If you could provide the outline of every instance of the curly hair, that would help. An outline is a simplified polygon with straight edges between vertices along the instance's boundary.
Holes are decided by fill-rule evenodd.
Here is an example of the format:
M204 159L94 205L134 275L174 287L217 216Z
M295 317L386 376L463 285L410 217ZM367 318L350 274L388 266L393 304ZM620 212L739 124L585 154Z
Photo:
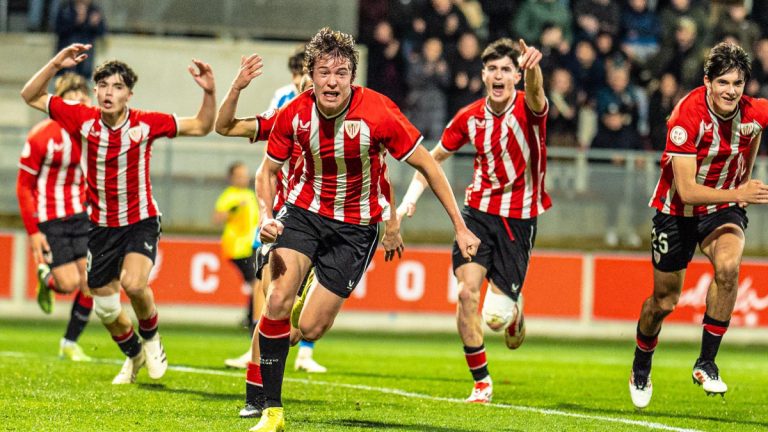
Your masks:
M711 49L704 66L704 74L710 81L735 69L743 73L743 77L745 82L749 81L752 72L751 63L749 56L743 48L737 45L726 42L721 42Z
M69 92L82 92L89 95L89 89L85 79L80 75L72 72L68 72L58 77L55 81L55 95L62 96Z
M101 80L116 74L120 75L123 81L128 88L132 90L139 77L135 73L126 63L116 60L110 60L98 66L94 72L93 79L97 84Z
M306 46L304 61L305 70L311 75L318 59L324 56L329 56L333 58L344 59L349 60L353 80L354 79L359 59L359 53L356 49L355 40L351 35L338 31L334 31L328 27L324 27L317 32Z

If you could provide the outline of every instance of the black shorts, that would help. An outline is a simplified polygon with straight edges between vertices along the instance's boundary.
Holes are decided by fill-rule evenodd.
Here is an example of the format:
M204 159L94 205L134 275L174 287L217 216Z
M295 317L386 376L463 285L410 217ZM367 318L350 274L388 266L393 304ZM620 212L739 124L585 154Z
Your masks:
M39 229L45 236L50 248L52 261L49 267L53 268L76 261L87 256L88 233L91 225L88 216L85 211L71 216L42 222L38 224Z
M136 223L122 227L111 227L91 226L88 237L88 284L90 288L97 288L105 286L115 279L119 278L123 260L128 253L138 253L146 256L154 262L156 257L158 242L162 231L160 216L142 220Z
M275 243L274 248L286 248L294 250L308 256L315 267L315 275L320 284L342 298L348 298L363 276L372 258L378 243L378 225L358 225L340 222L314 213L287 203L278 214L278 218L284 225L284 230Z
M745 209L736 206L732 206L708 215L687 217L683 216L672 216L658 211L653 219L651 251L653 265L658 270L665 272L672 272L685 269L695 253L696 246L700 244L703 240L717 228L726 224L735 224L745 231L748 224L748 220Z
M537 218L526 219L506 218L501 216L493 215L465 206L462 212L462 216L467 226L481 241L480 247L471 262L485 267L487 271L486 278L491 281L502 291L516 301L522 288L526 275L532 249L534 245L537 231ZM454 272L461 266L469 262L462 255L457 243L453 244L452 259Z
M234 259L229 260L237 267L243 278L245 282L250 282L256 279L256 257L252 253L252 255L244 258Z

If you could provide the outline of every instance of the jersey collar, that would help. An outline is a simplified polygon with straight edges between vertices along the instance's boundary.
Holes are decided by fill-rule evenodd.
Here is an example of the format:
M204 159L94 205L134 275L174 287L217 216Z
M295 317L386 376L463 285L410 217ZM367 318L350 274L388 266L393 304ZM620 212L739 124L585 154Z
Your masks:
M333 116L327 116L319 109L316 98L315 101L315 109L319 116L320 116L324 119L329 120L335 119L343 116L347 113L350 107L356 92L354 87L352 87L350 92L350 96L344 109L337 114Z
M510 101L506 107L502 111L497 113L491 108L490 101L490 97L486 97L485 102L485 108L487 112L495 116L500 117L504 115L511 110L514 105L516 101L517 95L517 90L513 90L513 94Z
M725 121L729 121L736 117L738 113L739 114L741 106L741 99L737 105L737 109L733 113L726 117L721 116L715 112L715 110L711 107L709 97L709 90L705 90L705 103L707 108L710 113L720 120Z

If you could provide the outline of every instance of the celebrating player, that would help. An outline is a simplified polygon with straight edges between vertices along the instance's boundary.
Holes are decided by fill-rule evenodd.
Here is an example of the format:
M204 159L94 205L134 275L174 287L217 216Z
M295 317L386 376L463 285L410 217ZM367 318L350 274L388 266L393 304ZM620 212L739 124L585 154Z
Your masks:
M278 113L270 136L264 161L257 174L256 189L262 214L261 237L264 242L275 242L270 261L272 277L267 296L265 311L259 324L259 343L261 350L261 371L266 399L264 414L252 431L281 431L285 425L281 393L290 332L289 316L296 292L311 266L315 267L316 287L309 293L298 324L305 340L317 340L330 328L343 303L363 276L378 241L378 225L387 204L381 193L380 181L387 152L422 171L452 220L462 252L467 257L473 256L480 241L468 230L461 218L448 182L439 167L420 144L422 137L388 98L369 89L353 85L358 58L353 37L324 27L315 35L307 46L305 66L313 81L313 91L304 92ZM285 205L275 216L272 211L277 173L293 152L295 142L301 147L304 158L302 174L290 187Z
M74 144L69 134L54 120L45 120L34 127L29 134L20 158L17 182L17 193L21 215L27 231L33 258L38 267L38 284L37 301L43 311L50 314L53 308L54 292L65 294L77 291L72 307L65 335L60 342L59 356L75 361L89 361L90 357L83 352L77 341L87 325L94 301L88 292L86 273L87 235L90 226L84 204L85 198L83 177L80 167L80 147ZM56 79L55 94L64 99L90 105L89 91L85 80L77 74L67 73Z
M91 107L47 94L46 87L58 70L75 66L86 58L90 45L72 44L59 52L26 83L21 94L27 105L47 113L64 128L81 147L81 165L86 178L90 220L93 225L88 237L88 285L93 293L95 312L127 358L112 384L126 384L135 382L137 372L146 364L150 378L159 379L164 375L168 364L158 330L158 313L148 279L157 251L157 244L161 233L160 212L153 197L149 174L152 143L159 137L204 136L212 130L216 111L214 77L210 66L199 60L194 60L188 71L203 91L203 101L195 117L178 118L169 114L132 109L127 106L138 78L131 68L121 61L109 61L99 66L94 73L98 107ZM132 322L120 302L120 287L125 291L139 320L139 330L143 343L134 332Z
M492 331L505 331L506 346L516 350L525 338L522 289L536 235L537 216L551 207L551 201L544 188L546 165L546 122L548 106L543 87L543 79L539 62L542 56L540 52L520 41L521 53L516 50L511 39L500 39L490 44L481 55L483 65L482 76L488 96L460 109L445 129L440 141L431 152L438 164L444 161L465 144L470 143L475 147L473 182L466 188L465 206L462 215L468 227L482 242L473 260L467 260L458 241L453 246L453 268L459 284L459 300L457 306L457 321L467 363L475 383L467 402L488 403L492 397L492 382L488 369L481 324L478 314L480 292L484 279L490 281L481 313ZM398 214L414 215L416 203L426 185L424 177L417 172L398 210ZM516 91L515 86L521 78L523 70L525 91Z
M693 367L693 382L702 386L707 394L723 394L729 389L721 377L715 359L723 336L727 331L737 296L739 268L744 247L747 219L745 207L749 204L768 204L768 186L750 177L763 130L768 123L768 101L743 95L745 85L750 79L751 65L748 55L740 46L721 42L711 50L705 62L703 85L693 90L676 105L669 119L666 147L661 160L661 177L649 205L658 211L653 219L652 240L652 263L654 267L654 291L643 303L636 334L637 343L629 384L632 402L638 409L649 405L652 396L651 369L652 358L664 318L672 312L680 297L686 268L693 256L697 245L713 265L715 279L708 290L700 354Z

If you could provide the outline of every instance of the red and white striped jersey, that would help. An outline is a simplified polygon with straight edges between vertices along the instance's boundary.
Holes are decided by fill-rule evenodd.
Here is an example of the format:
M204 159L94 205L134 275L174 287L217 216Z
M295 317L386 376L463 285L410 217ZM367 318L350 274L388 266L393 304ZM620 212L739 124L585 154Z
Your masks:
M151 150L154 140L159 137L173 138L177 135L178 125L174 115L130 109L124 123L114 128L109 127L101 121L101 110L97 107L91 107L66 101L57 96L50 96L48 104L48 111L51 118L59 123L71 135L74 142L81 146L81 166L86 179L90 218L92 222L101 226L117 227L129 225L161 214L152 194L150 179L150 168Z
M542 113L534 113L525 102L525 92L516 90L510 105L503 113L494 114L485 97L459 110L445 129L438 145L448 152L455 152L468 142L475 147L473 182L466 188L464 205L489 214L520 219L528 219L538 216L551 207L551 200L545 189L546 157L546 121L548 110L548 104Z
M36 187L32 192L35 205L32 218L38 222L42 222L71 216L84 211L84 186L82 172L79 165L81 156L80 147L73 144L69 134L56 122L51 120L45 120L34 127L28 135L17 167L36 177Z
M294 174L302 172L303 161L301 148L297 143L294 147L288 161L282 165L281 169L277 175L276 195L275 196L274 211L279 211L286 201L289 184L294 178ZM267 141L274 125L280 108L273 108L265 112L256 116L256 130L254 136L250 138L250 142Z
M697 162L696 183L716 189L734 189L745 180L745 174L750 170L747 166L751 147L758 144L755 139L768 123L768 100L743 96L736 111L729 118L721 118L708 107L706 87L702 86L692 91L678 103L671 114L667 123L668 129L666 147L661 160L661 176L649 205L664 213L676 216L689 216L710 214L720 209L735 205L737 203L725 203L714 205L684 205L675 187L672 157L695 157Z
M285 163L291 156L296 142L301 148L304 162L301 174L289 183L288 202L323 216L350 224L365 225L381 222L384 210L388 207L386 192L381 190L386 181L382 181L385 171L385 159L387 152L400 161L407 159L423 139L417 129L409 122L392 101L385 96L367 88L352 86L352 93L349 104L342 113L333 118L325 118L316 107L313 91L304 92L279 112L267 145L267 157L278 163Z

